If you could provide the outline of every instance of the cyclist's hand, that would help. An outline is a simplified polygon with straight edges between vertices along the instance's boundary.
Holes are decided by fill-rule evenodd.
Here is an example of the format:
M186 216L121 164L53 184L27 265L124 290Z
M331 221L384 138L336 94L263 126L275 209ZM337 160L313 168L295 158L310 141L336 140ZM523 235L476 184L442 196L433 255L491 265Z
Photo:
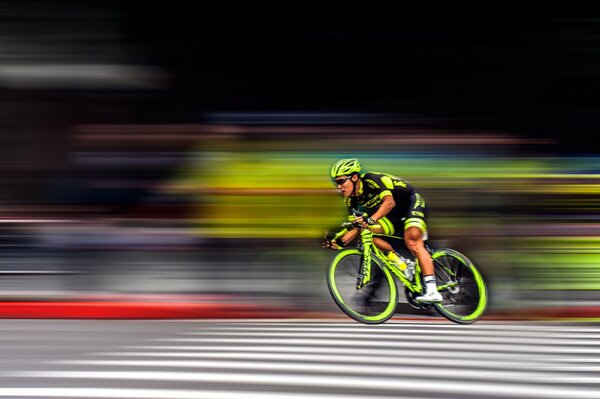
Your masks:
M340 249L335 242L335 241L328 240L324 240L322 243L322 247L328 249L336 250Z
M322 247L334 250L338 250L342 248L336 243L335 237L335 233L327 232L329 233L326 233L322 242Z
M366 215L364 216L355 216L355 222L360 224L363 228L367 228L370 224L371 225L375 224L375 222L371 217L367 217Z
M364 228L366 227L366 224L364 218L361 216L355 216L355 223Z
M338 250L342 248L337 244L335 240L323 240L322 245L322 247L327 249Z

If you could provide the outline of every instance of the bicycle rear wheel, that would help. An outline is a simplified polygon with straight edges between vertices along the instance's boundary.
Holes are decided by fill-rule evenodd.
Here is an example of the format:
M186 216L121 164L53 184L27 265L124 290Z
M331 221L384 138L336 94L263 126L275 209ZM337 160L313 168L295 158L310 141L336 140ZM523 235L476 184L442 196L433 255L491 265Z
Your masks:
M473 323L482 317L487 307L488 299L486 284L481 274L470 260L464 255L451 249L441 249L433 252L432 256L438 289L443 297L443 302L434 304L437 312L451 321L462 324Z
M398 295L395 282L390 272L373 255L371 270L371 282L357 290L357 279L361 270L362 260L362 255L359 250L342 250L332 261L327 274L327 280L329 291L337 305L346 315L359 322L366 324L377 324L385 322L394 314L398 300Z

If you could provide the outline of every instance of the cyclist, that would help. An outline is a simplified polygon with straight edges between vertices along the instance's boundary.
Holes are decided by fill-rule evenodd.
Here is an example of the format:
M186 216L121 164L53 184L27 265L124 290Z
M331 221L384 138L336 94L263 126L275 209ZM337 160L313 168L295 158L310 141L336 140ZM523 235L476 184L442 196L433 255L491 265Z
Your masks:
M375 233L389 235L402 231L405 244L412 254L417 258L424 276L425 290L424 295L417 297L417 301L430 303L442 301L442 296L437 290L432 259L423 242L427 240L426 211L425 200L410 183L392 175L384 173L370 172L361 173L361 167L358 159L343 159L336 162L331 169L331 177L344 198L349 210L356 209L365 212L369 215L368 220L357 218L364 226L370 225L370 229ZM359 229L353 229L337 235L338 238L324 240L324 247L339 249L353 241L359 233ZM384 252L390 260L402 265L399 255L393 249L389 242L381 238L374 238L374 244ZM404 270L406 276L411 280L413 271L409 268ZM378 226L371 226L376 222Z

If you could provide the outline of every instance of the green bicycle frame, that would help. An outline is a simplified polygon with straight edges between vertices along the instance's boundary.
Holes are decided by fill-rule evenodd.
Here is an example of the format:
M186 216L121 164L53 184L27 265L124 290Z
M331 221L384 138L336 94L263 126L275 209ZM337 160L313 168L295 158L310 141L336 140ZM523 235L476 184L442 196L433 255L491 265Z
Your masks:
M357 289L361 288L366 284L371 281L371 257L374 256L378 258L384 266L396 276L409 291L416 293L421 293L422 289L421 278L420 279L421 272L418 260L416 260L414 283L407 279L404 274L397 265L391 262L385 255L373 242L373 237L379 235L374 233L368 228L364 228L360 231L362 251L362 268L357 283ZM378 226L377 224L372 227Z

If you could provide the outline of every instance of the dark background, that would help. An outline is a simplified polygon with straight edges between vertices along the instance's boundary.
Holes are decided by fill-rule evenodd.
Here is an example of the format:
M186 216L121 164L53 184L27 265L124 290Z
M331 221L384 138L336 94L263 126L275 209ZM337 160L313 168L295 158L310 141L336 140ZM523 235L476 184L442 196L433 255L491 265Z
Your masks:
M66 1L0 2L0 33L4 39L0 69L0 128L5 139L15 141L15 131L26 131L32 138L23 138L23 146L48 131L68 139L72 126L85 124L160 123L207 123L215 112L283 112L364 113L392 115L403 124L430 124L450 131L470 128L508 132L521 137L554 140L543 149L563 153L595 153L593 143L600 120L600 105L597 94L600 83L600 12L596 2L488 2L471 4L398 2L377 4L350 2L325 2L316 4L292 1L273 4L269 2L100 1ZM139 65L155 68L164 74L159 88L149 89L114 85L110 88L54 83L42 87L30 82L20 87L2 74L4 63L42 66L48 63Z
M338 2L314 5L298 2L287 2L275 6L250 2L227 2L220 5L160 1L150 3L132 2L113 6L121 13L127 39L142 45L145 60L170 72L167 115L150 112L151 118L195 121L207 111L348 111L405 114L445 119L445 124L500 129L527 137L556 139L560 143L553 148L562 152L591 150L590 141L596 134L599 116L598 96L600 64L600 16L596 2L480 3L476 5L438 4L416 5L412 3L376 4Z

